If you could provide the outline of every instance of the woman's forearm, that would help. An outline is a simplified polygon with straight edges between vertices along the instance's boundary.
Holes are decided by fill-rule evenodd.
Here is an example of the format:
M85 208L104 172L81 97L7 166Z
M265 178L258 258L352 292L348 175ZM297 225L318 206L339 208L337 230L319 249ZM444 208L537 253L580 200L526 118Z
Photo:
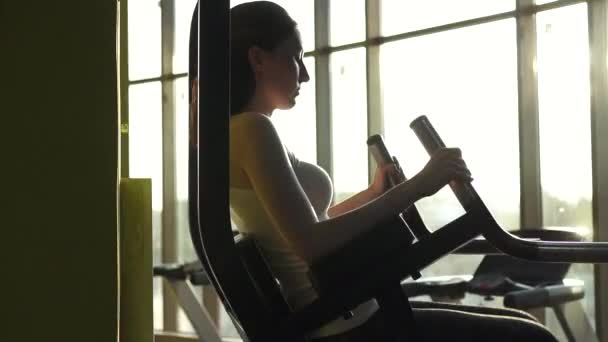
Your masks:
M308 242L307 252L306 258L309 263L313 263L327 255L333 251L340 248L357 236L370 230L384 222L393 215L397 215L418 200L423 197L422 190L418 181L417 177L415 177L387 191L381 195L354 210L347 211L342 214L314 224Z
M355 209L377 198L380 194L374 193L370 187L364 190L333 206L329 208L327 213L329 218L334 217Z

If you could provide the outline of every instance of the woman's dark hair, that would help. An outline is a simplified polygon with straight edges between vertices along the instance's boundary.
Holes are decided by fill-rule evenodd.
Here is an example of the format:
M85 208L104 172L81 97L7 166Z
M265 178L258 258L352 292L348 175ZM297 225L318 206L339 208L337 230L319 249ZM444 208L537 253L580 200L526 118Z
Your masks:
M248 59L248 51L254 45L270 52L296 31L296 23L282 7L269 1L255 1L237 5L230 10L231 30L231 37L230 108L231 116L240 113L248 103L255 91L255 78ZM197 31L198 3L194 13L190 31L189 63L190 87L197 72Z

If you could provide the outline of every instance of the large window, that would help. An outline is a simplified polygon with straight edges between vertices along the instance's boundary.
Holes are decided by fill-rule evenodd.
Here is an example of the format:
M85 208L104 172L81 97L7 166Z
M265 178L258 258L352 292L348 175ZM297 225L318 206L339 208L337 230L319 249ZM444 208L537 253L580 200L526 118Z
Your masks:
M595 27L588 16L590 1L438 0L413 1L393 0L273 0L284 7L297 22L302 38L310 82L303 84L294 109L276 112L272 118L285 145L303 160L320 164L333 178L336 203L367 187L373 171L365 142L369 134L382 133L391 152L397 156L409 178L422 169L429 158L408 125L419 115L427 115L447 145L461 148L474 177L474 185L499 223L507 229L528 228L521 222L530 222L530 216L543 227L570 227L593 238L593 210L608 210L592 197L592 160L593 142L590 98L594 86L588 72L594 47L589 45L589 27ZM128 0L129 156L130 177L152 177L154 220L154 262L184 262L196 259L188 231L187 204L187 113L188 109L187 56L190 19L197 0ZM430 229L438 228L464 213L448 187L416 204ZM191 332L192 328L168 291L163 291L161 280L154 280L155 329ZM481 256L448 256L423 271L424 276L473 272ZM595 324L594 269L592 265L573 265L570 276L586 281L585 311ZM227 316L220 307L216 316L223 336L238 337ZM534 161L520 158L521 151L537 151L537 172L528 172ZM196 293L212 308L217 301L211 288ZM539 198L530 198L523 184L538 184ZM549 327L560 336L554 316L547 315ZM537 137L522 136L536 131L521 129L538 125ZM250 0L230 1L233 6ZM524 101L538 106L521 106ZM484 304L483 298L471 301Z

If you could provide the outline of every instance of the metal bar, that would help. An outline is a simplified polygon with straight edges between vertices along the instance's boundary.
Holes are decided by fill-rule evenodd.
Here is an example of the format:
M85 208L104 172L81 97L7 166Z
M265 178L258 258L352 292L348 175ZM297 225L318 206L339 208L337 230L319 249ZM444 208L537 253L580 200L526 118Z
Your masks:
M524 8L518 11L532 13L537 13L541 12L555 9L568 6L585 2L588 2L588 0L562 0L560 1L556 1L545 4L539 5L529 5L532 7Z
M467 213L476 212L479 228L486 239L500 250L507 254L520 258L533 261L550 262L607 263L608 263L608 242L596 242L532 241L516 237L503 229L495 220L473 187L470 183L463 183L451 182L450 185L454 193ZM411 126L429 154L438 148L444 146L442 140L429 121L425 116L421 116L412 122ZM474 228L462 228L463 232Z
M168 280L167 282L172 288L175 295L198 336L199 342L220 342L222 341L212 317L203 305L199 301L195 295L195 290L190 284L182 280Z
M581 300L563 304L560 307L567 323L568 328L574 337L573 341L582 342L598 342L598 338L595 332L587 314L584 310ZM565 324L564 326L563 325L565 331Z
M179 73L175 74L171 73L163 73L161 76L149 78L134 80L129 81L128 84L131 85L161 81L166 81L175 80L182 77L187 77L189 73Z
M327 55L336 52L363 47L373 46L396 41L458 29L492 22L522 16L528 16L537 13L588 1L584 0L563 0L541 5L531 5L528 7L522 7L514 11L505 12L492 15L455 22L433 27L387 36L380 36L373 39L364 41L335 46L329 46L329 45L318 47L313 51L306 52L304 57Z
M200 291L202 295L203 304L207 311L212 322L217 326L219 326L220 322L221 303L219 297L212 286L201 286Z
M569 342L576 342L576 340L572 331L564 314L564 306L565 305L561 304L560 305L556 305L552 306L552 308L559 322L568 341Z
M368 137L377 134L384 134L383 113L383 98L382 85L380 71L380 46L371 46L366 49L367 95L367 121L368 119L367 131ZM365 0L366 10L366 40L374 39L381 35L381 0ZM373 181L374 173L376 167L376 163L372 157L368 153L368 179L370 183Z
M538 96L538 80L535 66L536 56L536 26L534 13L528 13L517 17L517 44L519 129L520 180L520 223L522 228L531 227L542 227L542 197L540 167L540 150ZM517 8L526 8L533 5L534 0L517 0Z
M333 180L332 143L332 126L330 62L330 56L326 54L315 57L316 107L317 137L317 164L324 168ZM325 0L315 0L314 4L315 20L315 49L321 50L329 46L330 32L330 19L329 10L330 2Z
M161 259L163 263L176 262L178 254L177 247L176 175L175 154L175 87L174 80L161 80L162 94L162 164L163 206L161 214L162 221L161 225L162 247L162 254ZM163 75L172 74L173 68L175 18L175 0L163 0L160 2L161 8L161 66ZM178 331L177 318L178 306L173 295L169 295L169 289L165 283L163 287L163 314L164 330Z
M364 41L346 44L338 46L323 46L307 54L310 55L318 56L346 50L364 47L368 47L410 38L433 34L455 29L492 22L505 19L511 18L515 16L515 11L511 11L494 15L467 20L429 28L402 33L389 36L377 36Z
M593 208L594 241L608 241L608 188L608 180L605 176L608 170L608 99L606 95L608 91L608 73L606 63L608 56L608 6L605 0L596 0L588 3L589 32L590 46L590 71L591 93L590 103L591 113L592 163L593 191L593 198L592 202ZM608 294L604 290L608 285L608 265L595 265L595 290L596 331L600 341L608 341L608 326L606 326L606 317L608 317Z

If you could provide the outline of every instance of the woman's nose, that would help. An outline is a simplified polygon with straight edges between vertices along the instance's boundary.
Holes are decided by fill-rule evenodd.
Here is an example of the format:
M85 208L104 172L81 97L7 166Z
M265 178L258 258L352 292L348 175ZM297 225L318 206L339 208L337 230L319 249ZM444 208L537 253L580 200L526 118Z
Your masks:
M308 82L310 79L307 69L303 62L301 62L301 67L299 81L301 83Z

